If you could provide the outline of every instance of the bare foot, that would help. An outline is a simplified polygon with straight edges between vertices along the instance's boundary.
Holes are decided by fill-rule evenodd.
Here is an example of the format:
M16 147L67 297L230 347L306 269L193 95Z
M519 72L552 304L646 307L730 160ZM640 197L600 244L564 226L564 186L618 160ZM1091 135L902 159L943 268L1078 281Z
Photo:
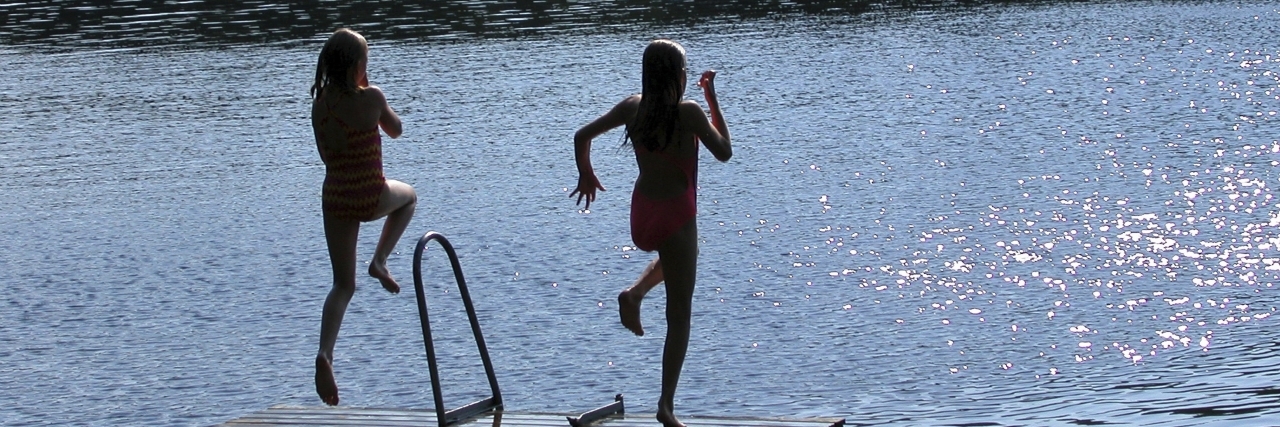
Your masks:
M668 408L660 408L657 413L656 419L665 427L686 427L685 424L681 423L675 416L672 410Z
M626 289L619 293L618 298L620 319L623 326L638 336L644 336L644 331L641 323L640 312L641 301L634 299L630 293L630 289Z
M385 265L375 262L371 262L368 271L369 275L379 280L384 289L393 294L398 294L400 291L400 287L396 281L391 276Z
M317 392L322 401L331 406L336 406L339 402L338 390L330 361L321 356L316 356L316 363L315 383Z

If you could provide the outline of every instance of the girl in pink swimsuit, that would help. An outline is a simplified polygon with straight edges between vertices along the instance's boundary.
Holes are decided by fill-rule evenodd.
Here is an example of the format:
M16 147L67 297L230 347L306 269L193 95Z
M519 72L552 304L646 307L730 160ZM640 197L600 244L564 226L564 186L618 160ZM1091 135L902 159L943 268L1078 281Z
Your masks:
M662 360L662 384L656 419L666 427L683 426L674 415L674 396L687 349L690 331L691 307L698 255L696 221L696 182L699 141L721 162L728 161L732 155L728 130L721 113L714 88L715 71L704 71L698 84L703 90L711 115L711 120L696 101L683 99L686 76L685 50L671 40L655 40L643 52L642 93L628 97L575 133L574 140L579 182L572 194L580 204L585 197L587 209L595 199L596 192L605 190L597 179L590 161L591 140L610 130L624 125L634 150L639 172L632 195L631 232L635 245L645 251L658 251L658 257L648 264L640 278L618 295L621 324L637 335L644 335L640 319L640 305L645 295L659 283L664 283L667 294L666 316L668 327Z
M333 271L333 285L323 305L319 349L316 359L315 386L319 397L328 405L338 405L339 397L333 370L333 351L345 310L356 288L357 240L360 223L387 217L368 271L389 293L398 293L400 288L387 269L387 259L415 212L416 194L412 187L402 182L384 179L382 168L380 129L394 139L402 134L402 125L398 116L389 106L383 93L378 87L369 85L367 75L368 49L366 40L355 32L344 28L335 32L324 45L319 57L315 84L310 88L313 99L311 118L319 154L327 169L322 191L322 206L324 229Z

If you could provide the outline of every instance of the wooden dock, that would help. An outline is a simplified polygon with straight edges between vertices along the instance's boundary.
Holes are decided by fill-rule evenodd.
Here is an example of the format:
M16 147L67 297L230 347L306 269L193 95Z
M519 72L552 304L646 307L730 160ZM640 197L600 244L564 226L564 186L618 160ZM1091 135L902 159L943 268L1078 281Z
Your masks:
M301 407L279 405L221 424L216 427L267 427L272 426L291 427L302 426L325 427L410 427L438 427L436 412L432 410L358 408L340 407ZM841 418L805 418L801 419L730 417L712 417L685 415L680 420L689 427L844 427L845 420ZM544 413L516 413L499 411L484 414L454 425L461 427L569 427L568 418L576 415ZM589 426L600 427L659 427L654 414L614 414L592 422Z

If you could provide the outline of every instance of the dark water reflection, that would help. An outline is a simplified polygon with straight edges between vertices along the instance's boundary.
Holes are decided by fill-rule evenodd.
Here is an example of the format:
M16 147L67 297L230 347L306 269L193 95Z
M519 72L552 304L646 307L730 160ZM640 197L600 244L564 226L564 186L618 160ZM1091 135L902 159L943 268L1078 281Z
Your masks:
M433 0L413 2L390 0L352 2L327 0L315 1L277 1L269 0L231 1L208 0L176 1L143 0L108 2L77 0L56 0L0 3L0 44L59 49L177 46L208 47L229 44L274 43L305 40L346 25L373 35L380 40L499 38L625 30L654 26L687 26L712 21L750 20L805 15L847 16L873 12L895 12L953 8L976 2L967 1L894 0L881 2L836 0L755 0L656 2L644 0L584 0L451 1ZM1045 3L1025 0L984 3Z

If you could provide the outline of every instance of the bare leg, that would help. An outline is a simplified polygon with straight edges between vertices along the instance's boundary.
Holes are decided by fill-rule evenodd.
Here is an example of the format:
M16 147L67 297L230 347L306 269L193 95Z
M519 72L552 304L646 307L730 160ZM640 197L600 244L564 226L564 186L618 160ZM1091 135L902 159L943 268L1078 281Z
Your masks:
M663 281L663 272L660 258L654 258L634 284L619 293L618 298L620 319L623 326L638 336L644 336L644 331L641 323L640 312L640 307L644 297L650 290Z
M666 427L684 427L674 415L674 397L688 347L691 324L691 307L696 275L696 268L698 252L696 220L691 220L678 232L666 241L659 249L660 260L662 267L667 295L666 321L668 326L662 360L662 383L657 415L657 420Z
M402 182L388 179L379 200L379 205L375 212L375 218L387 217L382 232L368 270L369 275L379 280L384 288L394 295L400 291L400 287L388 271L386 264L389 256L411 220L416 207L416 193L412 187Z
M333 271L333 286L325 301L322 314L319 349L316 359L315 385L317 393L326 404L337 405L339 400L338 391L332 368L333 351L346 308L355 290L356 246L359 229L359 221L332 218L326 215L324 219L325 234Z

